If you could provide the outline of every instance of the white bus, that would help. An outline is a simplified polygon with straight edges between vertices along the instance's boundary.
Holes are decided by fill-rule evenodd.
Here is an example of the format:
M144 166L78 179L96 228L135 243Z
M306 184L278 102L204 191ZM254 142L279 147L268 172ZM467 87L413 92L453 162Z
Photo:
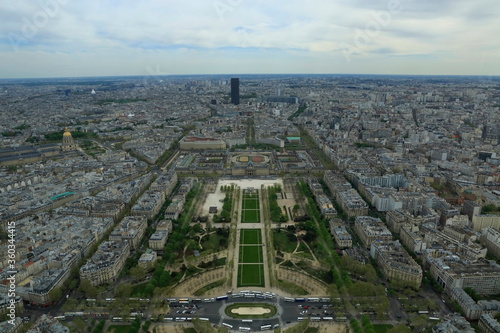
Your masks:
M233 328L233 325L228 324L223 322L222 325L224 327L231 329Z
M242 322L245 323L251 323L254 321L251 319L243 319Z
M319 298L308 298L307 301L310 302L319 302Z
M285 298L285 302L295 302L295 299L294 298L286 297Z
M261 327L261 331L270 330L272 327L272 325L262 325Z
M321 302L329 302L332 300L329 298L321 298Z
M321 321L321 317L311 317L311 319L310 317L311 321Z
M246 332L251 331L251 328L249 327L240 327L239 326L238 331L242 332Z
M299 322L304 320L306 318L302 317L298 317L297 320L298 322L299 320Z
M335 319L332 317L323 317L323 320L328 321L332 321Z
M209 318L200 317L199 320L204 321L209 321Z

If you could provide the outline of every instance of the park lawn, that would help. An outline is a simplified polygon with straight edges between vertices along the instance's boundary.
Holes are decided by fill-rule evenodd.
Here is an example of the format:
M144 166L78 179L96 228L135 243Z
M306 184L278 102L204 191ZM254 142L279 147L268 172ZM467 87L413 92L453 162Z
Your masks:
M261 230L259 229L241 229L240 232L240 244L251 244L255 245L258 244L262 244L261 234Z
M264 271L263 264L239 264L238 271L238 282L237 287L249 287L247 286L263 287L265 286L264 282Z
M246 245L244 246L240 246L240 255L239 259L240 263L263 263L262 253L262 249L261 245L255 245L257 246L250 245Z
M242 223L259 223L260 221L260 211L258 210L242 210Z
M243 199L242 204L242 209L245 210L249 209L254 210L258 210L259 208L259 203L258 199Z

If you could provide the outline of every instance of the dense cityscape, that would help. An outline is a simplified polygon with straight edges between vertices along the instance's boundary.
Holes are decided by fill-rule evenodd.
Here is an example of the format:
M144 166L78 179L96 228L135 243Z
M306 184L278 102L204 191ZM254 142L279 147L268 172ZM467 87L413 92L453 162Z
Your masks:
M166 76L152 75L143 77L119 77L0 80L0 88L0 158L0 219L2 224L0 274L0 332L30 332L213 332L236 331L323 332L500 332L500 80L497 76L245 75Z

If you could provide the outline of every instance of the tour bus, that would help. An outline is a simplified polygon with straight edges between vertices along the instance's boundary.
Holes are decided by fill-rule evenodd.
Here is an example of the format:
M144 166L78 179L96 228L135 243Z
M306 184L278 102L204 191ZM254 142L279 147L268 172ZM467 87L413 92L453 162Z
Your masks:
M193 299L192 302L193 303L197 304L195 303L201 303L202 301L202 299Z
M222 325L224 327L231 329L233 328L233 325L228 324L223 322Z
M184 317L176 317L175 320L177 322L182 322L186 321L186 318Z
M242 294L247 294L251 292L247 290L246 290L242 291L239 292Z
M251 319L243 319L242 322L245 323L251 323L254 321Z
M162 319L166 322L170 322L174 321L174 318L172 317L165 317Z
M59 320L64 320L67 318L64 316L55 316L54 319Z
M243 296L246 298L255 298L255 294L249 293L248 293Z
M321 298L321 302L329 302L332 300L329 298Z
M166 300L170 303L175 302L178 300L175 298L170 298Z
M262 325L261 327L261 331L270 330L272 327L272 325Z
M228 299L228 296L226 295L222 295L224 296L220 296L216 297L216 299L217 301L224 300Z
M251 328L249 327L240 327L239 326L238 331L242 332L246 332L251 331Z
M178 302L181 304L189 304L190 302L191 301L187 298L180 298Z
M319 302L319 298L308 298L307 301L312 302Z
M323 320L328 321L332 321L335 319L332 317L323 317Z
M441 319L438 317L429 317L429 320L437 321Z
M123 320L123 318L121 317L113 317L112 320L114 322L122 322Z
M285 296L285 301L288 302L293 302L296 300L294 298L286 297Z
M307 300L304 298L295 298L295 302L304 302Z
M321 321L321 317L311 317L311 319L310 317L311 321Z
M418 311L418 314L427 314L430 312L428 311Z
M204 321L209 321L209 318L200 317L199 319L198 317L199 320Z
M299 322L304 320L306 318L304 317L298 317L297 320Z

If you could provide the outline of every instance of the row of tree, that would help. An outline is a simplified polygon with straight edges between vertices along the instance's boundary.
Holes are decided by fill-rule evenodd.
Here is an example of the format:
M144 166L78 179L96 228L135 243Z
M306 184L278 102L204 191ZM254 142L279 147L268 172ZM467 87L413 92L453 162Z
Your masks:
M228 191L230 192L227 192L223 202L223 206L220 215L214 213L213 222L227 222L227 223L231 222L231 215L233 204L232 195L232 191Z
M270 211L270 217L271 221L279 223L286 222L288 221L288 217L285 211L285 214L283 214L282 210L279 206L277 201L278 197L277 198L277 193L281 192L281 188L278 186L273 186L275 187L270 187L268 188L268 192Z

